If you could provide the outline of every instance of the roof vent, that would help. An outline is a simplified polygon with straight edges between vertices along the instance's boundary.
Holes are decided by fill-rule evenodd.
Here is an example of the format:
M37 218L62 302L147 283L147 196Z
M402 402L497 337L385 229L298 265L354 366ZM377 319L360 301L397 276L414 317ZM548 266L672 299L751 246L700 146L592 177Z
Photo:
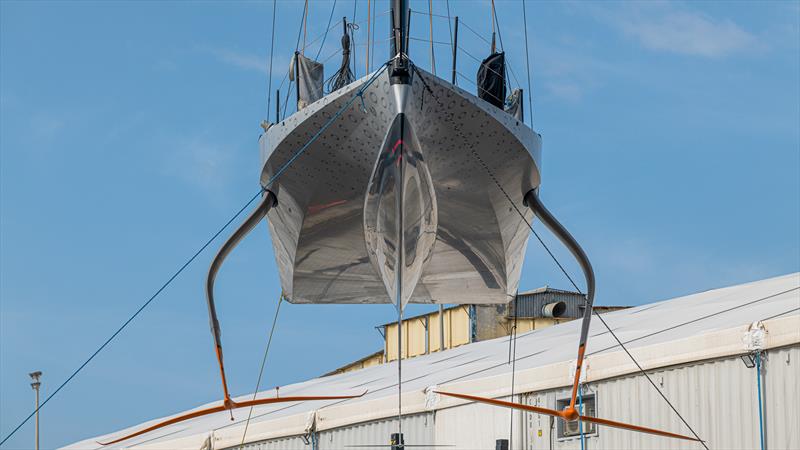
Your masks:
M563 316L566 311L566 303L562 301L557 301L551 303L545 304L542 308L542 313L543 317L553 318L557 318Z

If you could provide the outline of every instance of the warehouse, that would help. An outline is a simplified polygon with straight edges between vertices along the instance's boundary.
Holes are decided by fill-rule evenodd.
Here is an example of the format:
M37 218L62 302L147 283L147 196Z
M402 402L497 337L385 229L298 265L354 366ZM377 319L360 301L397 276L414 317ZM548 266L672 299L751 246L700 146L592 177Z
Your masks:
M800 448L800 309L800 272L774 278L704 292L604 314L604 318L680 414L710 448L760 448L762 432L765 448ZM543 416L443 397L432 392L432 388L509 400L512 390L512 367L509 363L509 337L503 337L404 360L402 428L406 445L447 445L467 449L494 449L498 440L508 439L511 449L581 449L581 429ZM314 379L280 388L280 396L369 392L354 400L265 405L255 408L246 436L246 449L337 449L355 445L386 445L397 430L396 365L383 364L356 371ZM598 320L592 322L581 394L586 414L686 434L690 432ZM514 400L555 409L562 404L572 379L579 323L575 321L518 334L513 392ZM222 413L170 426L121 443L115 448L217 450L240 446L246 414L237 414L235 422ZM582 444L591 449L621 449L702 448L700 444L604 427L585 427ZM96 442L122 435L122 431L73 444L70 449L100 448ZM275 390L259 393L261 397L276 396ZM134 431L148 424L141 424L126 431Z

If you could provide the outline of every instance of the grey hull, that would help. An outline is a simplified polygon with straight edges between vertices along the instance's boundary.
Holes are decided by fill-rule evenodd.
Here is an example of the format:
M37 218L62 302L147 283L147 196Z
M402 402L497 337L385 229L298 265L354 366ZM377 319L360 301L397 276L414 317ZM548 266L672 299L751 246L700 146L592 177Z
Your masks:
M523 195L540 184L541 136L505 112L428 73L416 71L404 112L417 137L432 180L437 216L436 239L411 296L411 303L505 303L517 292L529 229L506 198L507 194L530 222L534 216L523 204ZM279 202L268 217L281 285L287 300L296 303L392 303L378 270L371 260L365 236L365 196L381 147L398 110L386 71L365 90L362 102L358 99L313 143L271 187ZM367 77L327 96L270 128L260 141L262 164L261 181L265 184L275 172L327 122L367 81Z

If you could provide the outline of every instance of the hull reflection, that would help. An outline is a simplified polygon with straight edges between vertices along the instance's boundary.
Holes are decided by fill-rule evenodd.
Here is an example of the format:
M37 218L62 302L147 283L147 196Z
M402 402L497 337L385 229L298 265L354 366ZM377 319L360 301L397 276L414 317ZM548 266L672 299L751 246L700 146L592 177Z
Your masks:
M438 223L436 201L432 179L417 138L405 115L401 113L395 117L385 138L368 186L364 206L364 227L365 239L370 260L381 278L390 299L401 309L405 307L421 276L425 263L430 259L436 239L436 232Z

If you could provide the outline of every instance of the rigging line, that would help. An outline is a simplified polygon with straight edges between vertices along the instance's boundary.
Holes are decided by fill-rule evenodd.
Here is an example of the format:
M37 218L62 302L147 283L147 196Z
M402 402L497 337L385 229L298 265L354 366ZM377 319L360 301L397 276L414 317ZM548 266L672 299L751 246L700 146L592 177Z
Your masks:
M459 26L464 26L467 30L471 31L474 35L488 44L492 43L484 37L474 29L467 24L466 21L460 19Z
M422 38L418 38L409 36L409 39L413 41L429 42L429 39ZM440 41L435 41L434 39L433 44L450 46L452 45L448 42Z
M480 64L483 61L478 58L460 46L458 46L458 49L462 51L463 53L472 58ZM496 75L501 76L505 79L506 78L504 74L501 74L487 66L486 69L487 70L495 74ZM508 83L507 79L505 83Z
M333 29L337 27L341 22L341 20L336 21L338 22L332 24L328 22L328 28L324 31L315 36L314 39L308 42L302 47L298 50L302 51L312 46L321 39L326 39L327 34ZM324 40L322 44L324 46Z
M528 38L528 31L526 9L526 0L522 0L523 17L526 58L527 80L528 97L529 109L528 114L530 127L533 128L533 116L531 83L530 68L530 62Z
M504 47L501 30L500 27L499 20L498 20L495 8L495 1L491 0L492 17L494 22L493 25L493 33L494 31L494 25L496 22L497 33L500 43L501 52L502 51L504 51Z
M429 26L430 48L431 67L433 75L436 75L435 62L435 56L433 42L433 25L432 0L428 0L429 18Z
M339 26L340 23L342 23L341 19L332 24L328 24L328 28L324 31L317 35L314 39L310 41L302 47L300 49L301 52L315 44L315 43L321 39L327 39L328 33L333 29ZM317 51L317 56L322 50L322 46ZM321 46L326 45L325 44L325 40L323 40Z
M369 73L369 68L370 52L369 41L371 38L371 8L372 10L371 0L367 0L367 34L368 44L365 48L365 73Z
M267 358L275 329L281 305L284 298L283 292L281 292L273 320L266 346L263 356L259 373L254 391L252 400L256 400L256 399L262 378ZM252 415L254 406L250 406L242 437L240 446L244 446L247 432Z
M376 15L376 11L377 1L372 3L372 23L373 23L371 35L369 37L371 44L370 50L371 54L368 65L370 71L374 60L375 33L377 26Z
M303 25L303 50L302 48L303 55L306 45L307 28L308 8L309 4L308 0L305 0L304 12Z
M299 51L300 47L300 40L303 30L303 25L304 23L307 10L308 3L306 1L301 19L300 25L298 29L298 34L296 42L295 51L295 52Z
M260 196L265 189L259 188L258 192L254 195L220 228L190 257L186 260L180 268L151 296L98 348L54 391L32 412L0 442L0 447L11 437L55 396L104 349L146 308L216 239L226 228Z
M451 50L454 50L453 36L452 23L450 12L449 0L446 0L447 17L448 21L448 25L450 41Z
M477 84L470 78L469 78L460 72L456 72L458 76L462 77L462 78L470 83L477 88ZM487 91L484 91L484 94L488 95L493 98L500 101L504 101L504 99L501 99L491 93Z
M409 8L409 11L414 14L425 15L429 15L429 14L423 11L414 10ZM451 18L446 15L440 14L435 14L435 13L431 15L434 17L452 20Z
M496 178L493 173L482 159L473 148L469 148L472 153L487 172L487 173L522 219L537 239L578 292L582 294L576 283L572 279L532 226L522 213ZM708 448L699 436L672 404L669 400L656 386L650 377L621 341L602 318L600 319L603 324L639 369L640 373L648 380L670 407L698 440L708 450ZM594 313L599 317L601 315Z
M287 110L288 102L294 86L294 81L289 79L289 83L287 91L282 110L284 120L286 116L288 111Z
M337 0L334 0L329 17L326 31L324 33L322 41L315 57L317 61L321 52L324 47L327 37L328 33L332 27L331 23L335 10ZM338 22L332 26L336 26L342 21L336 21Z
M271 41L270 48L269 64L268 83L268 97L267 112L266 116L268 121L271 111L271 103L272 83L273 61L274 52L275 32L276 8L277 0L273 0L272 21ZM280 119L276 116L276 122ZM276 101L280 102L280 98Z
M353 70L354 78L358 80L357 71L357 64L356 60L357 52L353 51L352 54L353 66ZM351 19L351 23L357 23L357 16L356 18L358 0L353 0L353 15ZM351 40L354 50L356 46L355 32L358 28L351 28ZM369 39L369 36L366 38Z
M494 0L491 0L491 10L490 8L491 15L491 19L492 33L494 36L495 32L495 15ZM494 48L492 48L492 51L494 51Z
M625 352L655 390L669 406L672 410L697 439L706 450L709 450L705 443L683 417L662 391L659 389L651 378L627 348L610 328L601 315L596 313L596 315Z
M696 438L700 441L704 448L708 450L708 448L699 436L672 404L662 391L660 391L647 373L641 366L622 342L601 316L596 310L594 313L600 320L614 338L637 367L641 373L648 381ZM530 224L520 212L522 218L547 252L579 293L583 295L582 291L578 287L558 260L543 241L533 229ZM507 199L511 202L510 197L504 192ZM518 208L514 204L514 208L519 212ZM500 186L498 182L498 187Z

